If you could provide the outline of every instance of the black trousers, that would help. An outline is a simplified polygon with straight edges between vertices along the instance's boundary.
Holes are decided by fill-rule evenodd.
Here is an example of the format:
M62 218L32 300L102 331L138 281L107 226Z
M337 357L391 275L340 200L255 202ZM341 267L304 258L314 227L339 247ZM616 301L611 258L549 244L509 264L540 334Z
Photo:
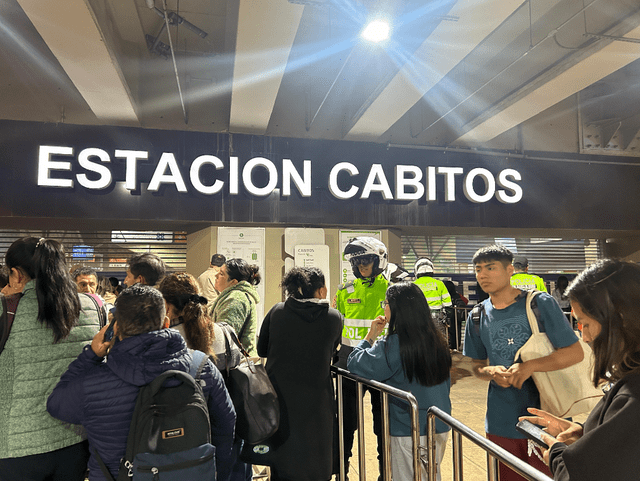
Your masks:
M15 458L0 459L0 480L23 481L84 481L89 457L88 440L74 445L51 452Z

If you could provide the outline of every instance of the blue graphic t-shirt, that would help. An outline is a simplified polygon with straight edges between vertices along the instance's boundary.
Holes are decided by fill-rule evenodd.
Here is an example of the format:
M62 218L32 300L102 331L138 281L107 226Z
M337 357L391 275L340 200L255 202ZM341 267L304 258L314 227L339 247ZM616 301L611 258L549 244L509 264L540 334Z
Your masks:
M526 314L526 296L522 295L515 303L503 309L495 309L489 298L483 301L484 310L481 316L478 335L470 313L466 326L463 354L467 356L479 360L489 359L489 365L496 366L501 365L508 369L514 362L514 355L526 342L532 334ZM532 378L528 378L520 390L513 387L503 388L491 381L489 385L485 428L487 433L514 439L525 438L514 428L519 416L528 415L526 407L540 407L539 395ZM545 332L556 349L567 347L575 343L578 339L552 296L546 293L540 293L536 298L541 320L541 331Z

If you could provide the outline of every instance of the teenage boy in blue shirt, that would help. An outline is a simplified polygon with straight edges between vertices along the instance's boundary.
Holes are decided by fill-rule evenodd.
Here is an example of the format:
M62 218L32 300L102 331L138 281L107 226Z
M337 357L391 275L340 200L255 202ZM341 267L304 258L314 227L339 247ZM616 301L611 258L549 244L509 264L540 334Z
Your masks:
M543 328L556 350L550 355L525 362L515 363L514 356L532 334L526 314L526 293L510 285L510 279L514 270L512 263L513 254L503 246L492 245L481 248L474 254L473 263L478 284L490 297L482 302L483 307L478 325L474 326L473 315L469 315L466 326L463 354L473 359L474 375L489 382L485 428L488 438L516 456L551 477L548 467L533 454L528 457L527 440L515 428L518 418L527 414L527 406L540 407L539 393L531 376L534 372L546 372L565 368L583 360L583 352L576 336L554 299L547 293L538 294L536 298ZM500 481L518 481L526 479L500 462Z

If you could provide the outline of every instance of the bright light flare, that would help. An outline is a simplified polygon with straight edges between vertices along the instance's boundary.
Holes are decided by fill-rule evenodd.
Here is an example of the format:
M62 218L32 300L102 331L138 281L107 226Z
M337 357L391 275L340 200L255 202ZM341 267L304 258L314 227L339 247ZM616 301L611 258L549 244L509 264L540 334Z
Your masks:
M388 22L383 20L374 20L369 23L363 31L361 35L364 39L369 41L378 43L388 39L390 32L390 26Z

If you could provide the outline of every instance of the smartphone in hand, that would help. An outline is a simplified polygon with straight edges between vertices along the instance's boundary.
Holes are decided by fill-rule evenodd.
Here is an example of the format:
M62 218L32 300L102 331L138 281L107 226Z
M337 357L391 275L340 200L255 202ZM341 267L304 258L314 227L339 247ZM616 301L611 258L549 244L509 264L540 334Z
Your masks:
M114 327L115 319L113 319L110 323L105 332L104 331L103 342L105 343L109 342L113 339L114 333Z
M550 435L537 425L534 424L527 420L521 420L516 425L516 429L537 444L545 449L549 449L549 445L542 439L542 434Z

